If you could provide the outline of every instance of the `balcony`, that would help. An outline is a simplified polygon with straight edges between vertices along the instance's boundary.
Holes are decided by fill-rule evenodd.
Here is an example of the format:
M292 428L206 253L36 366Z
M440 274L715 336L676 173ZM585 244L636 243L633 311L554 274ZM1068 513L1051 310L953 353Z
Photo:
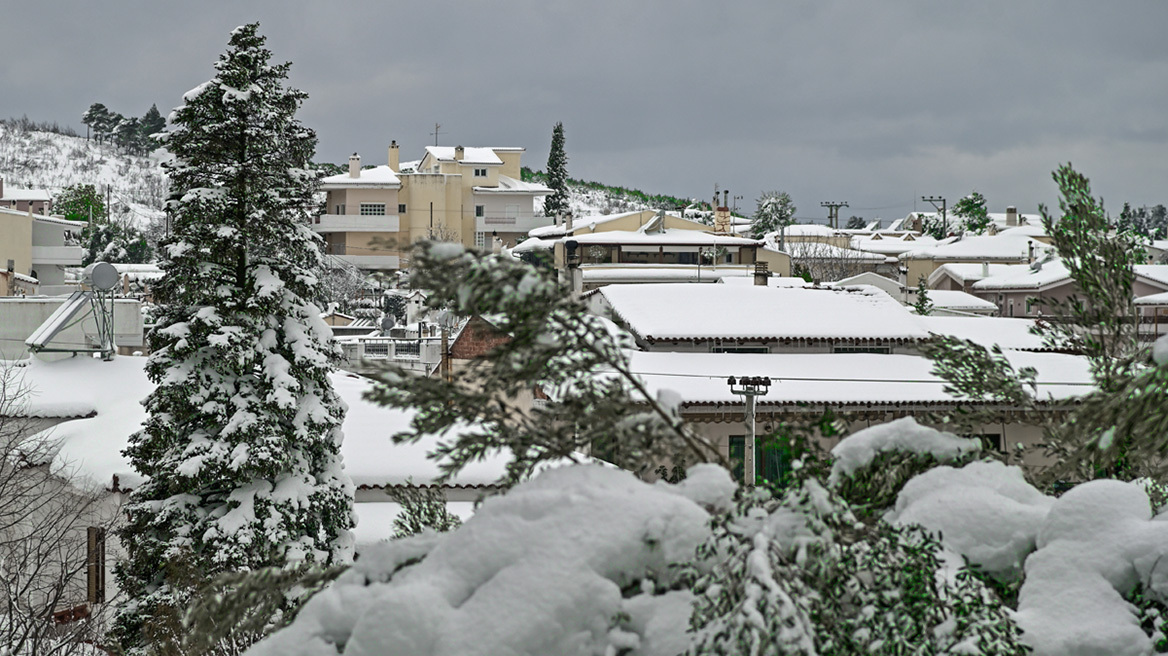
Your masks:
M400 269L400 259L398 255L350 255L342 253L329 253L339 259L349 263L358 268L364 270L395 270Z
M49 265L80 266L85 252L83 248L76 246L31 246L31 260L34 266L39 265Z
M317 233L351 232L398 232L400 224L399 215L343 215L325 214L315 218L312 227Z
M476 232L489 233L493 231L511 233L519 232L525 233L537 227L552 225L553 219L549 217L531 216L512 216L491 215L475 218Z

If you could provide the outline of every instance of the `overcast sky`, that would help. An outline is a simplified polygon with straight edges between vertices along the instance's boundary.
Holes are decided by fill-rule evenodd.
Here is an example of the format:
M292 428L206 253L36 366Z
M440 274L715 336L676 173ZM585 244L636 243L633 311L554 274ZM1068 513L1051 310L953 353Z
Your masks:
M319 137L317 160L341 163L358 150L366 163L384 163L390 138L401 143L403 160L418 158L440 122L440 145L525 146L524 164L543 169L555 121L565 125L570 175L679 196L710 198L716 183L729 190L748 213L762 190L788 190L801 217L825 218L821 200L848 201L841 215L896 218L912 210L922 194L958 198L976 189L986 195L992 212L1013 204L1026 213L1058 199L1049 172L1066 160L1088 175L1112 214L1123 205L1168 203L1168 1L1055 0L952 2L629 0L601 1L330 2L293 0L168 2L8 1L0 12L0 115L70 123L83 132L79 116L95 101L123 114L140 116L154 102L166 115L186 91L208 79L233 27L258 20L277 61L293 61L291 83L310 95L299 116Z

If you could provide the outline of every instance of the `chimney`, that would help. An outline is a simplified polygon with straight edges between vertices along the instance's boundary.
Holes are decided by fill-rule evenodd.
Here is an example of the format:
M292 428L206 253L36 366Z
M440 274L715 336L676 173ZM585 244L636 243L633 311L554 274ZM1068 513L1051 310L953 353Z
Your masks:
M458 161L462 161L464 158L464 147L460 145L455 148L454 160Z
M388 167L395 173L399 171L400 165L400 161L399 148L395 140L392 140L388 150Z
M564 227L567 234L571 234L573 230L573 213L570 211L564 215Z
M755 261L754 278L754 286L767 286L769 276L770 276L768 263L764 261Z
M1017 210L1015 206L1008 206L1006 209L1006 225L1009 227L1013 227L1018 225L1018 215Z
M355 152L349 159L349 176L352 178L356 178L360 177L361 163L359 155Z
M989 267L988 262L983 261L981 267L981 277L984 279L989 277Z

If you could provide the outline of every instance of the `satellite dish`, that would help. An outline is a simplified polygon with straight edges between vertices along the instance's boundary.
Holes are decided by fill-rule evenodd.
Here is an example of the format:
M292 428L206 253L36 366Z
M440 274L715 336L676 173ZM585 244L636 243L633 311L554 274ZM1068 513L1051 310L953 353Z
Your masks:
M114 266L105 262L98 262L87 266L84 270L84 283L96 290L107 291L114 289L118 285L119 279L118 272Z

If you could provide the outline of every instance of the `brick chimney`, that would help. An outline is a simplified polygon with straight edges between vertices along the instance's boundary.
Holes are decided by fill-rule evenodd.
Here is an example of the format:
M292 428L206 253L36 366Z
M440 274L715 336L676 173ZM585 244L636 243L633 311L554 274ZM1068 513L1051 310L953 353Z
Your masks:
M352 178L356 178L360 177L361 165L361 160L359 155L355 152L349 159L349 176Z
M455 147L454 159L457 161L462 161L464 158L464 147L460 145Z
M399 148L396 140L392 140L388 150L388 165L391 170L396 173L400 170L400 161Z
M1013 227L1018 225L1018 215L1017 210L1015 206L1008 206L1006 209L1006 225L1009 227Z

